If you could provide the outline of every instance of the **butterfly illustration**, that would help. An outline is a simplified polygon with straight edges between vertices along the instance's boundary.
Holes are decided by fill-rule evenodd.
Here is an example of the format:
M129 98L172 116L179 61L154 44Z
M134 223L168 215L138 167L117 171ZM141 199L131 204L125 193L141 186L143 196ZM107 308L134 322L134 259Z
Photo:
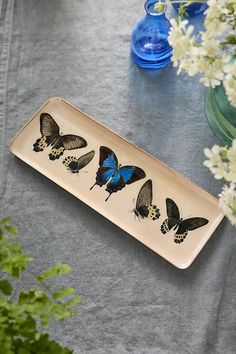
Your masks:
M63 161L63 163L71 173L76 174L78 174L81 169L88 165L93 158L95 154L95 151L93 150L78 158L71 156L66 157Z
M39 137L33 145L33 151L38 152L43 151L47 146L52 146L51 152L49 154L49 159L52 160L59 159L63 154L65 150L69 150L86 147L87 143L85 139L76 135L70 135L72 134L64 135L60 135L60 130L58 125L49 113L42 113L40 116L40 131L43 136Z
M161 231L164 235L165 234L171 230L173 227L174 229L172 230L176 231L174 237L174 242L177 243L182 243L186 237L188 233L188 231L191 231L201 227L205 225L209 222L207 219L200 217L195 217L186 219L180 218L180 215L179 210L176 204L172 199L168 198L166 200L167 216L169 217L162 223L161 227Z
M160 214L159 209L155 206L157 205L152 205L152 201L153 197L152 192L152 180L150 179L144 183L140 190L137 198L136 205L135 209L133 210L134 214L138 217L145 218L149 218L153 220L157 220L160 216Z
M100 152L99 167L97 171L95 184L90 188L90 190L96 185L102 186L107 184L106 190L109 194L105 201L107 201L111 194L123 189L127 185L135 182L143 178L145 178L146 174L141 168L134 166L121 166L121 164L118 164L118 160L115 154L112 150L104 146L100 146Z

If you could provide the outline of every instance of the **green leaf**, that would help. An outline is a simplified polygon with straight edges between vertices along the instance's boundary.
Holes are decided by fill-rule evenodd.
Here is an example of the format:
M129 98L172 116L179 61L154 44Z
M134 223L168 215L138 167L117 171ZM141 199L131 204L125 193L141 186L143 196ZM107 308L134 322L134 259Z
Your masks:
M43 334L45 335L41 335L39 340L33 345L32 344L32 349L33 349L31 353L36 353L41 354L45 353L46 354L71 354L74 352L73 351L65 347L62 347L60 344L53 340L50 340L48 334Z
M6 224L5 229L9 234L13 236L17 236L18 234L18 228L16 226L10 225L12 226L7 225Z
M11 217L7 216L9 217L5 217L1 219L0 220L0 224L3 225L9 225L11 222Z
M4 279L0 281L0 289L3 294L8 296L11 295L12 291L12 286L8 280L6 279Z
M66 296L73 295L75 294L75 289L73 288L67 287L63 287L58 291L53 293L53 297L54 299L58 299L62 298Z
M19 348L18 352L16 353L19 354L31 354L31 352L26 348Z
M81 303L81 299L80 296L78 296L73 299L69 301L65 304L67 307L71 307L71 306Z
M225 40L226 41L221 42L220 45L224 47L228 46L226 45L235 46L236 44L236 36L232 35L228 35Z
M0 269L14 277L18 277L24 271L31 259L31 258L24 254L20 244L12 241L11 237L6 236L6 234L13 236L17 235L18 231L15 226L10 224L12 220L8 217L1 219L0 222Z
M69 266L70 265L57 263L53 266L46 269L46 270L36 277L36 279L38 282L42 282L56 276L61 276L64 272L65 274L71 272L71 267Z
M17 292L12 300L7 297L12 294L13 289L8 279L2 279L0 282L0 353L7 354L72 354L71 349L61 347L56 341L50 339L48 334L45 334L45 328L49 326L52 319L65 320L72 316L79 308L75 305L80 303L80 297L76 297L65 303L62 299L66 296L70 296L75 294L75 290L71 287L62 287L58 290L52 293L52 285L43 284L43 289L32 288L27 290ZM11 218L7 217L0 220L0 270L7 273L13 277L18 277L25 269L32 258L25 255L20 244L12 241L12 237L18 233L17 228L11 224ZM37 278L40 283L50 279L70 272L71 268L65 264L57 264L44 270ZM70 306L73 306L71 310Z

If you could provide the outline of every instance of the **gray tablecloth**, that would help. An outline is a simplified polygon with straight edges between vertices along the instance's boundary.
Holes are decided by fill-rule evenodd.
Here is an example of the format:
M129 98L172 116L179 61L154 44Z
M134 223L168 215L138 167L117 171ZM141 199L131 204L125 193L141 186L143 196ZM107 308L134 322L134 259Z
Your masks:
M0 82L1 118L0 122L1 156L1 215L12 215L15 223L19 226L24 250L36 260L30 268L35 273L56 262L70 263L74 271L64 283L73 285L83 299L79 314L65 323L53 323L51 335L65 345L71 346L76 353L111 353L120 354L131 353L192 354L219 353L230 354L236 352L236 287L235 264L236 237L234 229L225 219L191 267L184 271L178 270L161 258L78 200L10 154L9 141L29 118L49 97L60 96L70 101L99 121L154 155L216 196L222 184L215 180L203 165L203 148L219 142L208 127L204 114L204 88L199 84L198 79L185 76L177 77L176 72L171 66L157 73L147 72L136 67L129 59L130 34L132 25L143 13L142 1L106 0L3 0L0 40L1 45ZM32 286L33 276L27 273L22 278L24 288Z

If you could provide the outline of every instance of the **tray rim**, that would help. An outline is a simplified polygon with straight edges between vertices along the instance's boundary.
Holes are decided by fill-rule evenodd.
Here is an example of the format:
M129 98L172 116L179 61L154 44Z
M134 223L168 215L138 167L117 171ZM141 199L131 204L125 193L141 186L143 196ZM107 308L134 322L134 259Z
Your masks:
M95 119L70 102L65 99L58 96L54 96L45 101L41 107L32 115L22 127L15 135L10 141L9 148L13 155L14 155L42 174L51 181L57 184L68 192L104 217L141 243L166 260L171 264L180 269L185 269L189 267L193 262L205 245L213 235L214 232L219 225L222 220L225 216L225 214L222 210L213 227L211 236L203 243L201 249L196 248L196 252L194 252L193 257L188 261L181 265L169 260L168 258L161 253L157 253L153 248L139 240L131 234L124 228L107 217L98 209L95 204L88 205L86 201L70 192L63 184L55 179L53 180L49 177L47 173L43 173L38 167L30 162L20 153L19 153L14 149L13 144L15 140L21 133L31 122L35 117L48 103L56 101L62 101L84 115L94 123L102 127L118 137L144 154L168 170L168 172L176 178L179 178L189 185L196 191L206 196L206 198L218 206L218 199L214 196L201 187L191 180L169 166L140 147L134 143L128 140Z

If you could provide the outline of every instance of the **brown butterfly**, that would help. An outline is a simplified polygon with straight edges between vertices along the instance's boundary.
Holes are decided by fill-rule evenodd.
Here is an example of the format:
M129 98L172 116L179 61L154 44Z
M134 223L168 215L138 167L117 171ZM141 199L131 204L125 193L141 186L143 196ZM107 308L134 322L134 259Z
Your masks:
M60 129L58 125L49 113L42 113L40 116L40 131L42 136L36 140L36 141L33 145L33 151L38 152L42 151L49 146L52 146L51 152L49 154L49 159L54 160L59 159L63 154L65 150L71 150L86 147L88 142L83 138L79 136L70 134L64 135L60 135Z

